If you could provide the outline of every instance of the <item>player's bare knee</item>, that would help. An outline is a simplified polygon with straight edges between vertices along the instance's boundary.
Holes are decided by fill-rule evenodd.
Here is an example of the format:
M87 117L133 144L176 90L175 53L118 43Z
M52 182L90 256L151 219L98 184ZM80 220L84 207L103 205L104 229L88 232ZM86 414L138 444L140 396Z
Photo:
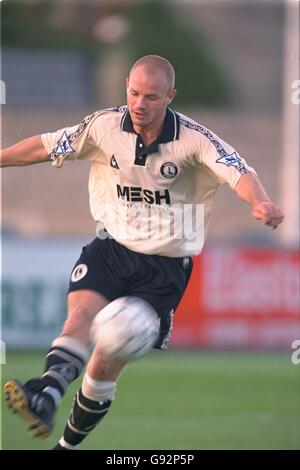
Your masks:
M102 354L101 349L97 346L94 350L92 355L87 366L87 371L89 375L97 380L117 380L117 379L123 370L126 366L126 363L115 360L117 359L108 358Z

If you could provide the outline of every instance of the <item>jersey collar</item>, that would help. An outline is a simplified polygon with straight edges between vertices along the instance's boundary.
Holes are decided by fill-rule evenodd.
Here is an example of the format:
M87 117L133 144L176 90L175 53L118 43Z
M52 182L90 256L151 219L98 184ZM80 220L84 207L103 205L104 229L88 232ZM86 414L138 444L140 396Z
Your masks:
M179 139L179 131L180 125L179 116L171 108L167 108L166 112L166 116L164 122L162 131L158 138L156 139L155 144L167 143ZM121 123L121 129L126 132L136 133L134 129L130 114L128 110L126 110L122 118Z

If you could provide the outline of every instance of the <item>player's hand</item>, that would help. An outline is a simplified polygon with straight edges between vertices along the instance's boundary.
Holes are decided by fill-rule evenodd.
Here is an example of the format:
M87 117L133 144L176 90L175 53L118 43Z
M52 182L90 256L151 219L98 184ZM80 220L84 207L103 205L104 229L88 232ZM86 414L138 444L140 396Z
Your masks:
M252 214L254 218L262 221L262 223L275 229L283 222L284 216L280 208L276 205L270 201L263 201L253 206L252 210Z

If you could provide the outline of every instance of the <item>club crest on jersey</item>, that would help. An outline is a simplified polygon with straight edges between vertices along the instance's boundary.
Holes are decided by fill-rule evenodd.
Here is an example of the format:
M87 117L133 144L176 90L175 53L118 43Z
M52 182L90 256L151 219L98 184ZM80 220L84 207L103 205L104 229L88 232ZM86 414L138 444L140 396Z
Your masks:
M229 167L233 166L234 167L238 170L242 172L243 170L247 171L246 167L245 166L242 162L241 159L236 152L234 152L231 154L224 155L217 159L216 162L224 164Z
M71 280L72 282L76 282L80 280L87 274L88 268L86 264L78 264L74 269L71 276Z
M115 169L119 169L119 167L116 159L114 155L112 155L110 163L110 166Z
M72 148L67 135L65 131L59 141L57 143L57 147L55 151L57 156L63 155L61 156L71 153L76 151Z
M164 163L163 163L160 169L160 172L162 176L166 178L171 179L177 176L178 172L178 167L172 162L166 162Z

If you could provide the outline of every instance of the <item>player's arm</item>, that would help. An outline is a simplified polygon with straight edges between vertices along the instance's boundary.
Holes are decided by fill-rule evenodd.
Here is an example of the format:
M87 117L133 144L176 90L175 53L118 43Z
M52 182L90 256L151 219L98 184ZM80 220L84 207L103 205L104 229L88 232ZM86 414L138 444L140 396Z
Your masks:
M264 224L276 229L283 220L284 216L280 208L271 201L257 175L249 172L241 175L238 182L235 187L235 191L239 198L251 205L252 209L252 214L255 219L261 220Z
M49 156L46 151L41 139L41 136L37 135L39 136L34 136L21 141L14 145L0 151L0 167L22 166L34 164L49 161Z

